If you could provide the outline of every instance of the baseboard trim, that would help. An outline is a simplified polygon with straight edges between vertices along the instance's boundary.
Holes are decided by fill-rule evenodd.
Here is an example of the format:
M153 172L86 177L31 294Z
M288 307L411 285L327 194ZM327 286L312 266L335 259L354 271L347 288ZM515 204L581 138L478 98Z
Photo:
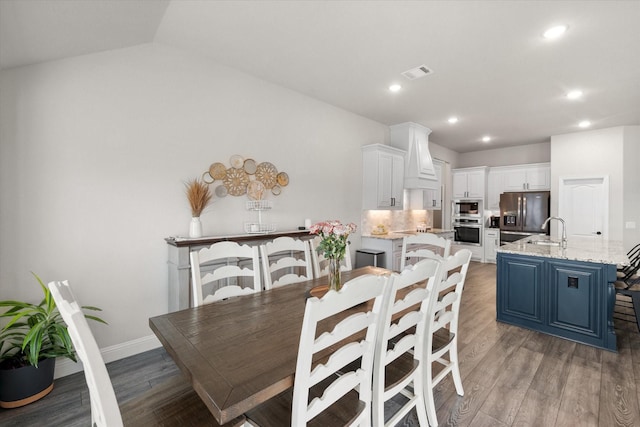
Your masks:
M105 364L157 348L162 345L155 335L150 335L141 338L101 349L102 356ZM65 358L58 358L56 362L54 378L59 378L79 372L83 371L83 367L81 362L75 363L69 359Z

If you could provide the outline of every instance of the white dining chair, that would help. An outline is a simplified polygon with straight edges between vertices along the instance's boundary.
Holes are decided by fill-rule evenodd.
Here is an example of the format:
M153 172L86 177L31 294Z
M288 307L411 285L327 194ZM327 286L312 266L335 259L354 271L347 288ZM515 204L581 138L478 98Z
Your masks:
M259 260L259 251L257 246L242 245L236 242L225 241L216 243L208 247L190 253L190 259L192 278L192 288L193 306L198 306L228 298L261 291L261 276ZM211 288L211 293L204 297L203 287ZM250 286L243 286L243 279L250 279ZM242 262L249 263L249 266L242 266Z
M322 238L316 237L309 241L310 245L310 249L315 279L328 275L328 260L319 249L319 245ZM350 243L347 242L345 253L345 256L341 262L340 269L342 271L348 271L353 270L350 251Z
M429 426L438 426L435 407L434 394L435 387L451 372L456 391L459 396L464 396L464 391L459 369L458 350L458 323L460 308L460 304L472 252L466 248L457 252L442 262L441 279L434 287L432 295L439 298L430 298L426 326L425 341L425 395ZM433 363L438 363L444 368L434 376L433 371ZM448 355L448 360L443 356Z
M98 346L81 309L75 298L67 281L56 281L48 284L51 294L60 313L67 326L70 337L77 355L82 364L89 391L91 410L91 425L99 427L144 426L176 426L183 425L220 426L211 413L185 378L181 375L155 387L133 400L124 404L121 411L105 364ZM243 426L245 422L244 417L240 417L223 426L236 427Z
M412 259L430 258L439 259L445 259L450 255L451 241L432 233L419 233L409 236L405 236L403 240L401 260L400 270L403 270L407 264L407 258ZM431 247L425 247L426 244Z
M313 274L309 245L307 241L299 239L294 239L290 237L279 237L260 246L260 255L262 260L265 289L270 289L290 284L313 279Z
M420 426L428 427L428 419L424 396L424 350L425 328L430 297L433 295L433 289L440 281L441 261L426 259L408 267L399 274L394 274L391 279L389 303L384 306L385 310L381 316L381 325L378 332L374 355L373 397L372 408L374 427L395 426L415 407ZM385 424L385 402L395 398L401 393L407 398L404 404L394 411ZM402 297L398 293L412 286L414 287ZM393 316L402 314L400 318L392 321Z
M364 275L349 281L338 291L330 291L321 299L313 297L307 299L300 338L293 389L276 396L246 414L249 423L260 427L305 426L309 423L320 426L355 425L369 427L371 423L371 406L373 353L379 320L388 279L384 276ZM335 325L328 331L318 331L320 325ZM353 367L337 374L346 364ZM362 304L371 300L373 304Z

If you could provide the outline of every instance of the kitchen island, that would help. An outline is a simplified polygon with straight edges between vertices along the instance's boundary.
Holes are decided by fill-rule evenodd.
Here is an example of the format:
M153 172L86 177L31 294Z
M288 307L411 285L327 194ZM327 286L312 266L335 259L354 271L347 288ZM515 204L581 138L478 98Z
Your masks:
M560 243L550 240L548 236L533 236L497 248L497 292L496 296L497 320L612 351L617 351L613 319L613 309L615 298L616 265L625 265L629 262L621 242L587 238L570 238L565 249Z

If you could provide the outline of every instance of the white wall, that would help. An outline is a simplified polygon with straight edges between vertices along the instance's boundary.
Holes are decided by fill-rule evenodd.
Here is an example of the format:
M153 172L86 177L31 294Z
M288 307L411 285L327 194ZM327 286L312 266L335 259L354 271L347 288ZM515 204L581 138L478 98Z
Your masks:
M623 219L624 223L631 222L635 222L635 228L626 228L623 223L625 248L628 251L637 244L640 243L640 126L629 126L623 129L623 133L624 144L623 151L624 173L623 207L624 205Z
M92 325L100 347L112 346L151 335L147 318L167 312L167 249L164 237L187 234L191 214L184 193L183 181L200 176L215 161L227 164L234 153L260 161L268 161L289 174L290 183L274 201L274 209L265 214L265 220L275 222L281 230L297 228L308 217L314 221L335 218L360 224L361 204L361 145L386 142L388 127L302 95L179 51L151 44L3 71L0 75L0 207L0 298L39 301L40 291L29 272L37 272L45 281L69 279L81 304L101 306L109 326ZM254 213L245 211L245 197L217 199L201 218L206 236L243 232L243 221L255 220Z
M611 128L554 136L551 139L551 215L558 215L558 204L559 182L560 177L576 177L609 176L609 239L623 241L623 213L624 199L623 195L624 181L623 166L624 160L623 156L624 130L623 126ZM552 235L557 231L552 230Z
M463 153L458 154L458 167L491 166L489 167L504 166L537 163L546 163L550 161L550 142L532 144L514 147L510 147Z

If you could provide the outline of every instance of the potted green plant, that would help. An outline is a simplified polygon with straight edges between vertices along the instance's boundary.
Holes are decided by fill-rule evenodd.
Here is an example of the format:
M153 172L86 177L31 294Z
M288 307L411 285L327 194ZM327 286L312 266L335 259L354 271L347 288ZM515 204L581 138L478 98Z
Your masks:
M47 287L37 275L32 272L42 289L44 297L39 304L9 300L0 302L0 307L10 307L0 317L9 319L0 332L0 407L11 408L22 406L42 398L52 390L55 364L55 357L66 357L77 362L71 340L64 322ZM102 319L95 316L84 315L89 319L104 323ZM83 309L100 311L98 307L84 306Z

